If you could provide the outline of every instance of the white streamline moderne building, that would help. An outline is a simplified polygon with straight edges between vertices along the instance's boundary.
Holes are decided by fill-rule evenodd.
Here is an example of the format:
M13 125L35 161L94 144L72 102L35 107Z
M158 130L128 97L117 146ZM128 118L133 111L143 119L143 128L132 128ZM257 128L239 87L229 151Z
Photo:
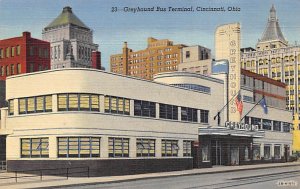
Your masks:
M253 131L242 129L225 128L226 110L220 113L220 126L217 126L217 120L212 119L226 103L224 80L192 73L178 72L157 74L154 82L97 70L81 68L65 68L67 69L51 70L7 77L6 97L10 107L1 109L1 127L0 134L6 138L6 158L8 171L89 166L92 175L98 176L105 175L116 175L163 171L191 169L197 167L210 167L214 165L237 165L268 162L281 162L286 160L289 153L288 149L292 141L291 133L285 127L291 123L291 112L275 107L269 107L269 113L265 115L259 106L247 116L246 122L259 124L259 130ZM248 111L254 106L254 102L244 102L244 112ZM241 91L244 96L254 95L250 88L245 88ZM262 120L269 120L268 129L262 126Z

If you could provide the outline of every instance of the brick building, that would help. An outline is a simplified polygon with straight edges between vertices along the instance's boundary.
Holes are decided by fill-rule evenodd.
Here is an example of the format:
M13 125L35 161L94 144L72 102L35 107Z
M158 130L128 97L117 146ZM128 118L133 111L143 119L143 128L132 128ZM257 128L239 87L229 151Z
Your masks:
M23 32L23 36L8 39L0 40L0 80L5 80L7 76L9 76L24 73L28 73L36 71L46 70L50 68L50 60L49 56L50 48L50 43L42 40L31 38L31 34L28 32Z
M146 49L137 51L134 51L127 46L127 42L124 43L123 52L120 54L111 55L110 60L110 71L116 73L133 76L145 79L152 80L154 74L162 72L173 71L178 71L178 65L181 61L181 49L186 46L179 44L174 45L173 42L167 39L160 40L150 37L148 40L148 45Z
M5 97L5 80L7 76L15 75L23 73L28 73L37 71L46 70L50 68L50 60L49 56L50 48L50 43L48 42L33 38L29 32L23 32L23 36L6 39L0 40L0 90L1 88L0 97L0 107L3 107L5 104L4 95Z

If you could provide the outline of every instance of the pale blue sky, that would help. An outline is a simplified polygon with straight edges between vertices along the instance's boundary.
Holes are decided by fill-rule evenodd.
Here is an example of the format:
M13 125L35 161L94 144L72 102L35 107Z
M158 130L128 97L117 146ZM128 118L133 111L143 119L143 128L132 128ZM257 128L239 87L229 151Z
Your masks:
M277 15L283 32L286 39L293 45L296 41L300 41L300 0L0 0L0 39L18 36L24 31L30 31L35 38L41 38L42 29L61 13L63 6L71 6L75 14L88 26L94 31L94 43L99 44L99 49L102 53L102 63L109 71L109 56L112 54L120 53L124 41L127 41L130 48L134 50L139 50L147 47L147 38L151 36L159 39L166 38L173 40L174 42L189 45L201 45L210 48L214 51L214 31L217 26L225 23L240 22L242 27L242 47L255 46L257 39L261 37L265 27L271 5L274 4L277 11ZM169 7L196 6L207 7L232 6L241 8L241 12L181 12L173 13L175 12L128 13L122 12L112 13L110 8L114 6L119 8L126 7L150 7L154 6Z

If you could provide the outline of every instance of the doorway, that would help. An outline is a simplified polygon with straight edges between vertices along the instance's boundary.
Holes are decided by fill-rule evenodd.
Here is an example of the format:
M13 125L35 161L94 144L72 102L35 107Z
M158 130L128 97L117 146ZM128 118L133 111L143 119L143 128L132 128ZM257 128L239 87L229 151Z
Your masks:
M222 142L217 140L212 140L212 146L211 150L212 149L211 153L212 165L223 165L222 158Z
M230 165L239 165L239 147L237 146L231 146L230 149Z

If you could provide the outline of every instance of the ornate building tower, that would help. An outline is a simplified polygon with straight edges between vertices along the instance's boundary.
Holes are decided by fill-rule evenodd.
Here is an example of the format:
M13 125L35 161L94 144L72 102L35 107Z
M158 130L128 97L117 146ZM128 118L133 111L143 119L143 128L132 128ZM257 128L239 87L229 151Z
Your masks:
M93 43L93 34L92 30L83 23L72 11L72 7L64 7L62 13L47 26L44 29L42 33L43 40L51 42L51 69L61 68L68 67L93 67L93 62L99 62L99 60L92 60L93 57L100 57L91 55L98 49L98 45Z
M270 49L275 48L287 47L288 42L285 39L282 32L276 15L276 11L274 6L273 4L270 10L270 14L268 20L268 22L264 31L262 37L258 42L256 48L258 50L266 50Z
M270 13L267 25L262 37L258 42L256 46L256 50L251 48L246 48L242 49L241 62L242 68L246 69L284 83L287 85L286 90L286 109L294 112L293 121L294 121L293 132L294 137L293 146L293 151L300 151L300 125L299 121L300 119L299 115L300 109L300 94L299 96L300 88L300 45L288 45L288 43L285 39L281 30L279 24L274 6L271 6ZM260 86L256 84L256 88L264 88L263 82ZM273 98L282 98L278 94ZM281 101L273 101L272 103L277 103ZM268 89L269 91L274 90L272 89ZM269 94L262 94L266 96ZM268 101L267 104L270 104Z

